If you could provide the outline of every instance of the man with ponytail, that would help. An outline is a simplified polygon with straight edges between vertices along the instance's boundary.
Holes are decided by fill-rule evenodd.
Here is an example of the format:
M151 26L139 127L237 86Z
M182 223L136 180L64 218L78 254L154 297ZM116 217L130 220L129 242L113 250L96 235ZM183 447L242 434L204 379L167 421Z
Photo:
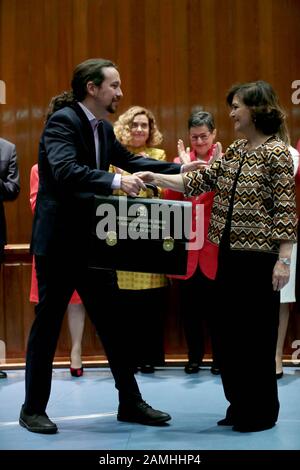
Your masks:
M88 267L88 247L93 198L94 194L109 195L115 189L119 189L132 196L137 195L144 184L138 176L108 173L110 164L132 173L141 170L158 171L162 173L177 174L181 169L180 165L155 160L132 154L122 146L115 137L112 126L106 119L107 115L115 112L122 96L120 75L114 62L102 59L89 59L78 65L74 71L71 91L63 93L52 100L50 113L40 140L38 165L39 169L39 186L33 225L31 249L35 257L39 296L35 317L28 340L26 368L26 395L20 416L20 424L31 432L44 433L56 433L58 427L47 417L46 410L51 388L52 364L64 314L73 292L77 290L89 316L95 327L106 353L119 395L118 420L151 425L161 424L171 419L169 414L154 409L143 400L134 376L134 371L126 355L126 339L124 313L118 302L118 289L116 273L112 270L92 269Z

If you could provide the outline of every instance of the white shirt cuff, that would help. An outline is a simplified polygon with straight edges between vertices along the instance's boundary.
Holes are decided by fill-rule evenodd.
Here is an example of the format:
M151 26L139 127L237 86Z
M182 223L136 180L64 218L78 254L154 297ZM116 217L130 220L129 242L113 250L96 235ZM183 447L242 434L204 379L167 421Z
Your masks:
M121 174L115 174L112 182L111 187L113 189L120 189L121 185Z

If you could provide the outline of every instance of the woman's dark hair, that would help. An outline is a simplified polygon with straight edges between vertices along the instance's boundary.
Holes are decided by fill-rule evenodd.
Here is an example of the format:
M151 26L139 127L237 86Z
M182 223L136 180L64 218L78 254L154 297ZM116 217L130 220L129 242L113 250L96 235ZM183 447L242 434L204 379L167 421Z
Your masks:
M250 109L252 118L256 128L266 135L277 134L285 124L285 115L279 103L278 97L270 84L264 81L260 80L258 81L234 85L228 92L226 100L229 106L231 106L235 94Z
M87 90L86 86L89 81L92 81L95 85L100 86L105 78L103 71L104 68L109 67L118 68L112 61L99 58L94 59L89 59L77 65L73 73L73 77L71 82L72 90L64 92L52 98L49 105L47 119L56 111L64 107L69 106L76 101L81 101L87 96Z
M202 111L198 111L196 112L192 112L188 120L188 129L191 129L191 127L197 127L201 126L206 125L210 132L212 132L215 130L215 126L214 119L211 113Z
M46 117L46 121L49 121L48 120L52 114L60 109L64 108L64 107L72 105L74 102L74 97L72 92L71 91L69 92L65 91L60 94L56 96L52 97L48 106L48 109Z

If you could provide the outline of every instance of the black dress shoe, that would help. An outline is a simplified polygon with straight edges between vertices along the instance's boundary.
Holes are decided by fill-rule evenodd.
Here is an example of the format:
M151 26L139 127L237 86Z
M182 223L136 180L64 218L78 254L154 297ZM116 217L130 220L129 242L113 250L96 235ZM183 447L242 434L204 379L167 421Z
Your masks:
M144 401L140 401L129 405L127 404L120 404L118 411L117 418L119 421L134 422L147 425L159 425L164 423L170 420L171 416L167 413L154 409Z
M217 425L222 426L233 426L234 424L233 414L232 409L232 405L229 405L228 409L227 407L225 418L222 419L217 422Z
M233 430L236 431L244 433L245 432L257 432L266 430L270 429L275 426L276 423L272 421L273 422L263 422L256 424L237 424L233 426Z
M184 369L187 374L189 374L198 373L200 369L199 363L192 362L188 362L185 366Z
M276 379L278 380L282 378L283 376L283 370L282 372L276 373Z
M19 424L27 429L28 431L37 433L48 434L53 434L57 432L57 428L56 424L51 421L48 417L46 413L29 415L24 410L24 404L21 409L19 420Z
M217 425L220 426L233 426L234 424L232 419L227 417L226 417L222 419L217 422Z
M214 375L220 375L220 369L218 367L214 366L212 366L210 370L210 372Z
M6 372L2 371L0 371L0 378L7 378L7 376Z
M140 371L143 373L154 373L155 369L153 365L149 364L143 364L142 366L141 364Z

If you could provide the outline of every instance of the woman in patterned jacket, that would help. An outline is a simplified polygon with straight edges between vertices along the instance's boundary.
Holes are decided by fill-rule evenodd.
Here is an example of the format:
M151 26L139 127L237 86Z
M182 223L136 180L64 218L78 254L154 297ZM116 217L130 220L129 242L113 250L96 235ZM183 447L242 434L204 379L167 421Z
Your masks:
M275 363L275 358L280 297L280 289L289 281L292 245L296 240L297 218L292 158L287 147L276 135L285 124L285 117L272 86L262 80L233 86L226 97L231 110L230 115L234 122L235 131L242 134L245 138L234 142L228 148L222 158L217 158L209 168L174 176L165 176L148 172L138 173L144 180L182 192L191 197L204 191L215 191L208 236L211 242L219 246L216 301L212 308L212 318L216 331L221 374L224 392L229 404L225 418L219 421L218 425L233 426L234 431L247 432L261 431L273 427L277 421L279 409Z

